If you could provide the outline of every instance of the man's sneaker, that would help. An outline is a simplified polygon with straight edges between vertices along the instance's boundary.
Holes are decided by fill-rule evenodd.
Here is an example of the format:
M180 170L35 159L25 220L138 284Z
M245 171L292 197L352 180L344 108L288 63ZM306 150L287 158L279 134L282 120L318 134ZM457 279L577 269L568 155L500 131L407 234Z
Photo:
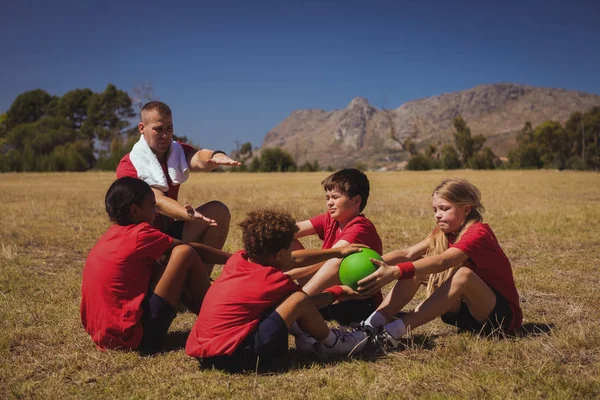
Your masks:
M328 359L345 357L360 352L366 343L367 334L362 331L345 331L337 328L333 328L332 331L336 336L336 341L331 347L327 346L322 343L319 343L320 350Z
M301 333L295 336L295 342L296 350L302 353L311 353L315 351L314 347L317 340L305 333Z

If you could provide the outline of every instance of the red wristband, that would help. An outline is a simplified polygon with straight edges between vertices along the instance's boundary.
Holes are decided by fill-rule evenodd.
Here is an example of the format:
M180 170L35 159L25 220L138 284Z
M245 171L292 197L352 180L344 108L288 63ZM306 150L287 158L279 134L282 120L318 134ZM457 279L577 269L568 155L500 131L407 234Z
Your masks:
M405 262L403 263L397 264L397 268L398 267L400 271L400 275L399 280L410 279L414 277L415 271L415 267L413 263L411 262Z
M328 288L323 291L324 292L332 293L334 296L334 301L336 301L340 299L340 298L344 293L344 289L339 285L335 285Z

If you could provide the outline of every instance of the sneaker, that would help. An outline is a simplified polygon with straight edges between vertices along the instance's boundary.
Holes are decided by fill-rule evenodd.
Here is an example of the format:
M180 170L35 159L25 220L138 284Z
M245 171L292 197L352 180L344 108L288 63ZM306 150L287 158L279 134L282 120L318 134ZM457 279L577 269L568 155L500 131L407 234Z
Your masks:
M311 353L315 351L314 347L317 342L316 339L305 333L301 333L295 336L295 342L296 350L302 353Z
M329 359L343 357L360 352L366 343L367 335L365 332L359 330L351 331L346 331L335 328L331 330L336 336L336 341L333 346L330 347L320 343L319 344L323 354Z
M395 339L387 330L383 329L377 336L377 340L384 351L398 350L402 345L399 339Z

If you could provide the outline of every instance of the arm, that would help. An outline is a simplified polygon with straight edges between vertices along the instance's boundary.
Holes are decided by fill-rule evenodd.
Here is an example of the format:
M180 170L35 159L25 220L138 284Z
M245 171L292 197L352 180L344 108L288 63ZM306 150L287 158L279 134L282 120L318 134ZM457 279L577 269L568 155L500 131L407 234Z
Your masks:
M231 253L226 252L200 243L190 242L185 242L174 238L170 248L172 248L178 245L186 244L193 248L198 254L204 262L211 264L225 264L230 257L231 257Z
M402 262L413 261L417 259L425 254L429 245L429 238L427 238L422 241L414 245L407 248L393 251L382 256L385 263L390 264L396 264Z
M298 222L297 221L296 225L299 229L295 236L295 238L299 238L315 234L316 230L315 229L310 221L311 220L306 220Z
M468 255L456 248L450 248L439 255L428 257L413 262L408 262L397 265L389 265L378 260L372 260L375 264L379 265L379 269L372 274L358 282L359 286L358 291L367 296L376 292L382 287L396 279L409 279L413 277L420 279L432 274L441 272L455 265L461 264L468 259Z
M324 262L332 258L341 258L359 251L366 246L358 244L350 244L344 241L339 241L332 249L305 249L293 251L292 254L291 264L289 268L285 273L292 279L297 279L311 274L316 271L322 266Z
M230 159L226 154L208 149L200 149L187 160L191 171L197 172L198 171L210 172L217 168L219 165L232 166L238 166L242 163Z
M351 288L347 286L341 285L336 285L326 289L321 293L314 295L310 296L313 303L317 308L321 308L331 304L337 301L356 300L365 298L361 294L355 291Z
M190 205L182 205L177 201L170 198L158 189L152 188L155 195L157 212L168 217L179 220L186 221L202 222L213 226L217 225L216 221L204 216L197 211Z

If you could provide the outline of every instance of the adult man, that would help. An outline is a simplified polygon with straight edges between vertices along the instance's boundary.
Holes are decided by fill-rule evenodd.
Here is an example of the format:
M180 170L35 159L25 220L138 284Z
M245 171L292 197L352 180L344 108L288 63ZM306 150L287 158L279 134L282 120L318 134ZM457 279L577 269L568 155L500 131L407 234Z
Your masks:
M186 171L182 181L186 181L188 171L202 171L209 172L221 165L228 166L240 165L240 163L229 158L224 152L205 149L197 150L184 143L173 142L173 124L171 108L163 102L151 101L143 106L138 127L141 137L131 153L124 156L117 167L117 178L129 176L141 179L147 182L155 193L157 217L155 227L175 238L185 241L198 242L219 249L223 247L229 230L230 214L226 205L218 201L210 201L195 209L189 204L183 205L177 201L180 184L173 182L171 172L171 155L178 149L183 159L180 163ZM153 172L159 179L166 180L164 185L158 185L152 176ZM210 276L214 265L207 265L207 271ZM154 171L150 168L153 164L157 164Z

